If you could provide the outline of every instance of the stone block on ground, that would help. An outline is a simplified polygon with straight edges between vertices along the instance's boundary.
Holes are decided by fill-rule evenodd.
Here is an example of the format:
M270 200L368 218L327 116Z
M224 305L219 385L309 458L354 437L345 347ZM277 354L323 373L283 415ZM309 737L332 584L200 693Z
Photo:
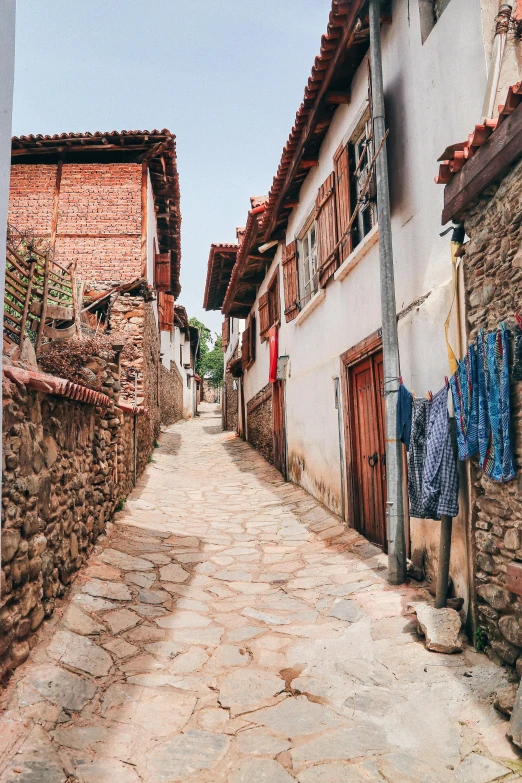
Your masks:
M425 603L416 602L408 605L408 609L416 614L419 633L425 637L426 649L436 652L450 654L462 651L462 640L460 633L462 623L459 615L455 610L447 608L437 609Z

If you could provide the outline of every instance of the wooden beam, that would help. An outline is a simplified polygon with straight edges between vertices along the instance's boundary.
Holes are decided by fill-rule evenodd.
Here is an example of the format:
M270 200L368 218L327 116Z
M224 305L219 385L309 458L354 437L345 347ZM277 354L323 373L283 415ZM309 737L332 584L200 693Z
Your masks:
M507 170L512 163L522 156L522 103L502 123L491 135L481 148L466 162L461 170L455 174L444 190L444 209L442 215L442 224L459 217L472 199L477 196L490 184Z
M335 70L340 60L344 55L355 33L355 22L360 12L365 0L354 0L349 7L346 19L342 25L342 33L339 37L337 46L330 60L312 107L310 110L306 124L301 134L283 184L271 216L264 238L265 242L269 240L275 225L281 204L297 170L304 148L312 133L315 126L317 109L323 100Z
M319 162L317 158L306 158L302 157L299 164L300 168L311 168L317 166Z
M327 92L325 98L325 103L335 105L345 104L349 104L351 100L351 91L347 91L331 92Z
M142 165L141 192L141 210L142 214L141 233L141 273L143 278L147 279L147 219L148 197L148 170L146 160Z
M296 207L299 206L299 200L290 200L283 203L282 206L283 209L291 209Z

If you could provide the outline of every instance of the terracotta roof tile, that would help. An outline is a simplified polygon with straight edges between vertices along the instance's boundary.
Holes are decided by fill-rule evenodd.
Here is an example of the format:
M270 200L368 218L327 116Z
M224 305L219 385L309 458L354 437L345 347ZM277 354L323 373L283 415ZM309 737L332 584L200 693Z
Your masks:
M440 163L439 172L435 179L435 183L445 185L449 183L455 173L461 169L472 156L489 138L502 123L522 101L522 82L518 82L509 87L505 103L499 106L499 119L488 119L476 126L465 142L460 142L447 148L438 159Z

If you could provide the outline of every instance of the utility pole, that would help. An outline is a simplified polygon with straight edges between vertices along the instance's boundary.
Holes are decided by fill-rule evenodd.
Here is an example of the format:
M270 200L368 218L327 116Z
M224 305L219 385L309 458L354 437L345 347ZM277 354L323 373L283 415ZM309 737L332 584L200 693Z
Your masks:
M398 438L397 421L397 411L399 380L399 359L390 206L386 141L376 160L377 210L378 214L381 294L382 336L384 370L387 506L388 566L389 574L388 579L391 584L402 584L406 578L406 561L404 517L402 445ZM374 149L378 149L386 133L380 29L380 0L369 0L370 51L372 95L373 135Z

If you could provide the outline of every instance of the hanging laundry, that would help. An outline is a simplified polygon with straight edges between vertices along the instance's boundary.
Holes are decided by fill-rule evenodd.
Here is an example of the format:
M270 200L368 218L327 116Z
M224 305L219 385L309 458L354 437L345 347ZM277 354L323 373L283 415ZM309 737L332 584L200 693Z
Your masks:
M409 509L410 516L421 518L426 518L422 498L422 482L424 465L426 441L430 405L430 401L424 398L414 398L412 402L412 415L410 445L408 453L408 487Z
M425 456L422 483L422 502L427 518L440 518L443 514L454 518L458 513L458 489L459 485L456 458L451 440L448 409L448 387L446 386L433 396L430 407L426 439Z
M513 478L515 474L510 434L509 354L508 333L504 322L497 331L486 334L481 330L477 339L478 395L478 408L479 464L485 474L498 481L507 481Z
M398 422L398 437L406 446L408 451L410 446L410 441L412 421L412 407L413 395L407 390L402 382L399 387L398 396L397 418Z
M522 381L522 318L519 324L517 318L517 325L515 329L513 343L513 360L511 377L516 382Z
M457 439L459 458L464 460L478 453L479 449L478 438L478 386L477 367L476 346L472 343L465 358L458 363L457 370L450 380L457 430Z

